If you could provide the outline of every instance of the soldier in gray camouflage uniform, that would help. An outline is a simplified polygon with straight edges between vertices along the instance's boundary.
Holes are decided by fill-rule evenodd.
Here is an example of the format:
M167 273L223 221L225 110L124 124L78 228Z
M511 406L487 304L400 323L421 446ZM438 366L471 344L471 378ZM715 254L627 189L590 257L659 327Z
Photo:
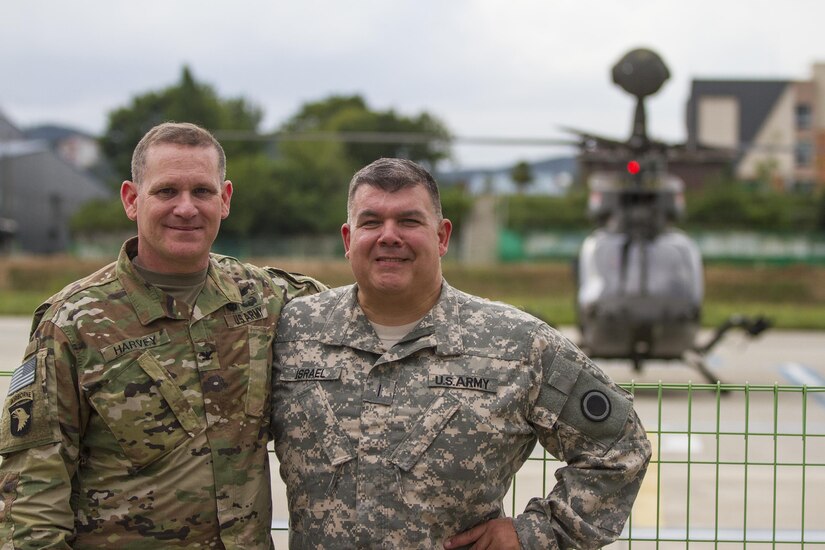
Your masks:
M543 322L512 307L478 298L454 289L442 279L440 259L447 250L452 224L442 217L437 185L429 173L410 161L382 158L358 172L350 184L347 223L341 228L344 244L357 284L290 301L281 314L275 345L272 430L283 479L287 487L290 518L290 548L475 548L597 548L619 537L650 460L651 448L628 393L617 386L569 341ZM532 499L522 514L506 519L503 500L513 478L537 443L565 462L549 495Z
M225 159L222 148L207 131L190 124L163 124L151 130L136 148L133 159L133 181L125 181L120 192L128 218L137 221L138 237L125 242L117 261L64 289L37 310L23 364L13 374L0 425L0 542L3 548L195 548L265 549L272 548L270 479L266 446L269 432L271 349L275 326L282 306L293 297L320 290L316 282L272 269L266 270L209 252L222 219L228 215L232 184L225 180Z

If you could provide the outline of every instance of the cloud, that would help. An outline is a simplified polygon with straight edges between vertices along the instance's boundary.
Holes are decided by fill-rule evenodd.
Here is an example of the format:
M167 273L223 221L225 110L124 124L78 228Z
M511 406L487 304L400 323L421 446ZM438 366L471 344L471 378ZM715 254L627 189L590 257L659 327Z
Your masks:
M610 67L628 50L641 46L657 49L671 69L672 78L648 104L650 133L669 140L684 139L684 110L692 77L807 79L812 62L825 59L825 42L813 40L825 15L825 4L819 0L795 0L781 5L772 0L666 2L650 0L513 0L346 0L241 0L232 3L174 0L52 2L44 0L5 4L0 30L0 66L5 83L0 90L0 109L21 125L52 122L71 124L92 132L103 131L108 111L128 103L133 96L173 84L186 63L198 79L214 86L222 95L249 99L264 108L266 129L274 128L306 102L337 93L360 93L376 108L392 108L410 114L426 110L438 116L458 135L561 136L556 128L565 125L621 137L629 132L634 100L610 82ZM534 153L503 148L464 157L468 163Z

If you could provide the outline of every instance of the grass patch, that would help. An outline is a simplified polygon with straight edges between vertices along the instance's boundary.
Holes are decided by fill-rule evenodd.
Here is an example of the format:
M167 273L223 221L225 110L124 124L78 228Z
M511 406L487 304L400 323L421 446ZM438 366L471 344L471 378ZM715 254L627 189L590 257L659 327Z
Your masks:
M765 302L725 302L707 301L703 308L703 325L709 327L716 327L725 321L730 315L735 314L754 316L761 315L767 317L772 323L772 328L785 329L814 330L825 330L825 304L818 304L814 303L804 304Z
M0 290L0 315L15 316L31 316L36 308L53 293L38 291Z
M825 330L825 267L803 266L728 266L715 264L707 267L705 273L706 298L703 308L703 326L717 327L732 314L768 316L776 328ZM556 326L570 326L576 323L574 307L575 288L570 262L552 262L528 264L506 264L490 266L468 266L448 261L444 263L444 277L456 288L491 299L510 303ZM62 257L52 258L11 259L0 266L0 315L18 315L29 316L40 303L65 285L96 270L106 262L91 262ZM352 283L353 279L349 266L345 261L306 260L290 258L254 258L247 260L257 265L272 265L313 276L332 286Z

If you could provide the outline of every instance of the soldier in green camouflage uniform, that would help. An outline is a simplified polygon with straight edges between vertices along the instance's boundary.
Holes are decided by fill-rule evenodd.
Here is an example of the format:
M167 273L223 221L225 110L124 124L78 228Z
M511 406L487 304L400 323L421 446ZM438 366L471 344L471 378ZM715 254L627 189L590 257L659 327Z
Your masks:
M127 215L138 221L138 237L125 242L117 261L64 289L37 310L23 364L14 373L0 423L0 526L3 548L270 548L271 502L267 446L270 403L271 346L280 309L290 298L319 290L315 281L272 269L266 270L208 252L221 219L227 214L232 182L223 182L223 152L207 132L190 124L163 125L149 132L134 156L145 155L144 166L133 167L134 186L124 192Z
M543 322L508 305L490 302L453 289L441 276L440 258L446 251L452 225L441 216L437 187L428 172L408 161L382 158L356 174L350 185L349 218L341 231L357 284L292 301L282 310L275 345L272 430L282 475L287 487L290 518L290 548L460 548L597 548L619 537L648 465L652 449L627 392L618 387L568 340ZM537 442L567 464L556 473L557 483L548 496L533 498L520 516L505 519L504 495Z

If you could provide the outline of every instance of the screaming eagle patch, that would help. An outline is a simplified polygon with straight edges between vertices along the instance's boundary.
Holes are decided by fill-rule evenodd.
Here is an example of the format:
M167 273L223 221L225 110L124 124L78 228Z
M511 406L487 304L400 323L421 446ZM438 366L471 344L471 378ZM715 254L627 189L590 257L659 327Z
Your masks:
M22 399L16 401L8 407L9 414L8 416L10 424L9 429L11 435L17 437L21 437L26 435L30 432L33 420L33 400L28 395L21 395Z

